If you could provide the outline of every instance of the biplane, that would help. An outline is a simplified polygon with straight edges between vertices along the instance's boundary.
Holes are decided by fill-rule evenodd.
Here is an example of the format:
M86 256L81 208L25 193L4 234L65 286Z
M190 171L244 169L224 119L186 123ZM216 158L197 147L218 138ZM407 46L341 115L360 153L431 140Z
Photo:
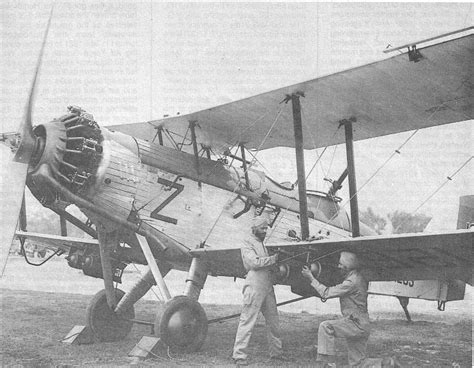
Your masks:
M472 285L473 248L474 232L467 228L436 234L377 235L359 220L353 141L473 119L473 78L474 42L473 27L449 35L450 39L436 38L412 43L386 51L400 51L397 55L386 59L197 112L134 124L103 126L90 113L77 106L69 106L64 116L33 126L34 98L48 31L48 24L19 132L2 134L2 141L10 146L15 155L8 169L10 174L2 183L2 273L14 236L44 243L57 254L65 254L69 266L104 281L104 288L93 297L87 311L87 326L98 341L114 341L125 337L135 321L134 304L156 284L167 303L155 323L155 331L168 346L189 351L199 350L206 338L208 321L199 297L208 276L245 277L245 272L240 255L240 245L247 235L253 218L266 215L271 225L266 241L268 251L280 253L279 264L275 271L279 284L290 286L293 293L303 297L318 296L301 275L301 265L310 265L314 274L325 284L338 283L335 267L340 250L358 253L364 261L365 276L372 282L407 280L432 280L444 283L444 301L463 297L465 283ZM303 150L338 145L346 145L347 167L327 192L307 190ZM26 232L25 212L22 203L25 184L41 204L86 233L91 239L48 235ZM298 180L295 184L280 183L253 166L257 152L276 147L294 147ZM132 263L147 265L149 269L134 286L125 293L118 288L125 268ZM164 278L171 269L188 272L182 295L172 297ZM469 196L463 199L459 227L469 227L474 221L473 199ZM346 178L349 186L350 214L343 209L338 192ZM88 218L85 222L67 210L73 204ZM312 140L304 139L312 131Z

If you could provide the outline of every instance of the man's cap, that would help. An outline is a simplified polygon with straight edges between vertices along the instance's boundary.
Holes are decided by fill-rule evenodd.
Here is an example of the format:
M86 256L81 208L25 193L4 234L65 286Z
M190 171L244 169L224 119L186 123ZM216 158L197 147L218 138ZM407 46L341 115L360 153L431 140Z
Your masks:
M344 266L351 270L359 268L360 264L356 254L349 252L347 252L343 251L342 253L341 251L339 263Z
M268 220L264 217L260 216L254 218L252 224L252 228L255 228L260 227L265 225L268 226L269 224Z

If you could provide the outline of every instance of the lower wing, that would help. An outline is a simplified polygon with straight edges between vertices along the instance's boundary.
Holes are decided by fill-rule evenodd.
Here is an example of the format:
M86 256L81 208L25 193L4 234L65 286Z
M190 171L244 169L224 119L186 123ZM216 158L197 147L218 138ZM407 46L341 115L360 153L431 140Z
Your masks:
M356 253L363 264L364 274L369 281L415 280L460 280L473 285L473 258L474 230L456 230L451 232L435 234L427 234L423 233L351 238L344 240L322 240L310 242L294 242L266 245L267 249L272 253L279 252L279 265L288 265L288 270L280 266L280 272L294 273L288 275L284 284L292 284L304 281L299 276L303 264L314 264L317 272L328 278L335 271L340 251L350 251ZM228 276L243 277L246 273L243 267L239 248L214 250L210 248L203 248L190 251L191 255L206 261L210 273L217 276Z

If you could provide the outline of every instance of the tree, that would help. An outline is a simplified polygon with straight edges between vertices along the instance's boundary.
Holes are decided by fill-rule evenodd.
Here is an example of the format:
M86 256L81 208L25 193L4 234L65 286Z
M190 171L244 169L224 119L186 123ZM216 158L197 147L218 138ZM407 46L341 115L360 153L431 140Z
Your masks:
M361 222L362 222L374 230L378 234L382 234L383 230L384 230L387 223L386 219L378 215L373 211L371 207L368 207L366 211L362 211L360 214L360 218Z
M393 233L397 234L404 233L410 233L423 232L428 224L432 217L428 216L424 214L410 214L406 212L397 210L387 215L391 222L393 230Z

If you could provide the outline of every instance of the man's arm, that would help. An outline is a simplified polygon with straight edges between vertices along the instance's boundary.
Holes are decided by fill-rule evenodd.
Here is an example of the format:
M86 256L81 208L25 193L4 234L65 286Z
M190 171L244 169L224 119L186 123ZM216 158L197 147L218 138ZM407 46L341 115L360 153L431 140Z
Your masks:
M319 282L312 274L309 268L305 266L302 271L302 275L306 278L310 280L312 286L318 293L323 299L327 299L341 297L351 293L355 286L353 282L349 279L344 280L342 283L331 287L327 287L327 286Z
M277 254L270 256L258 256L254 249L247 247L243 247L241 250L242 258L244 265L247 270L251 270L263 268L268 267L274 265L277 261L278 256Z
M353 290L354 286L353 282L350 280L345 280L340 284L330 287L328 287L318 281L317 279L313 278L311 285L318 293L323 299L328 299L333 298L342 297L348 294Z

